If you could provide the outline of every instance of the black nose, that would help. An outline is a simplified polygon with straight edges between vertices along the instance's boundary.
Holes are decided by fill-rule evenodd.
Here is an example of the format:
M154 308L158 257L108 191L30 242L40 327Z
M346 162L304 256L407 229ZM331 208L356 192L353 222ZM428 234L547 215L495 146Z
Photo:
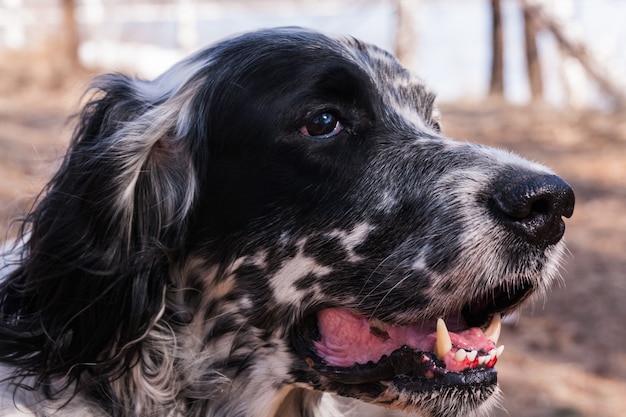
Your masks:
M562 238L565 228L562 217L570 217L573 213L575 198L572 188L563 180L556 175L531 173L525 173L514 175L508 175L495 182L492 195L492 210L497 219L510 230L525 239L530 243L538 245L551 245L556 243Z

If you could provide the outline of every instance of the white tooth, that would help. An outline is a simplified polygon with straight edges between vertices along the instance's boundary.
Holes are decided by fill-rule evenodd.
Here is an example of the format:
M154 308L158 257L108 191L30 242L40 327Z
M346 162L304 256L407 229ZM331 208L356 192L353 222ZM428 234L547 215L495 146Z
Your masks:
M487 338L497 344L501 331L501 316L499 313L495 313L492 318L491 322L487 328L484 333Z
M496 351L496 357L499 358L502 354L504 349L504 345L502 345L498 347Z
M443 359L446 354L449 353L452 347L451 339L446 326L444 320L440 318L437 321L437 337L435 349L435 353L439 359Z
M467 352L463 349L462 348L456 351L454 359L458 362L460 362L464 361L467 355Z
M493 349L488 352L490 358L493 359L496 355L497 352L496 349Z
M479 353L475 350L473 350L467 353L467 359L471 362L473 362L476 358L478 354Z
M488 363L490 360L491 359L490 356L486 355L488 356L483 356L479 357L479 364L483 365Z

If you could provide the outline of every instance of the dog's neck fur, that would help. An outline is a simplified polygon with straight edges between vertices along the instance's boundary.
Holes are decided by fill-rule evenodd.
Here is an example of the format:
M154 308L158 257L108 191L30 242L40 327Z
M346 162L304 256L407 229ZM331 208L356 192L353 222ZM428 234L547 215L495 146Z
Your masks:
M155 403L147 406L148 410L137 410L137 415L177 417L201 416L202 417L337 417L346 416L346 410L342 410L341 404L334 396L303 388L290 387L264 392L251 386L242 391L222 391L223 397L200 401L188 401L184 399L179 400L181 409L165 410ZM65 398L53 403L48 400L41 400L36 391L18 391L20 395L14 396L15 388L5 381L0 381L0 415L7 417L17 417L38 416L54 414L59 407L63 406L63 417L110 417L109 413L102 410L88 398L81 394L68 404ZM6 369L2 369L2 376L10 372Z

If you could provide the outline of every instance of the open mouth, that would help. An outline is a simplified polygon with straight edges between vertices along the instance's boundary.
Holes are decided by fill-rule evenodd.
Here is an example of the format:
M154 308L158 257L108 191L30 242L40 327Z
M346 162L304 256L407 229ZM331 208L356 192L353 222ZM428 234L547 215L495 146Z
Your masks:
M451 386L468 390L481 387L495 387L498 378L494 368L505 347L497 345L501 328L501 316L511 311L528 297L534 288L531 283L509 287L497 288L481 299L472 300L456 313L422 322L401 325L385 322L348 308L336 307L324 308L310 315L301 322L294 335L294 344L307 363L326 383L340 392L348 392L352 395L361 387L374 395L377 387L383 391L392 384L398 390L420 393L435 390Z

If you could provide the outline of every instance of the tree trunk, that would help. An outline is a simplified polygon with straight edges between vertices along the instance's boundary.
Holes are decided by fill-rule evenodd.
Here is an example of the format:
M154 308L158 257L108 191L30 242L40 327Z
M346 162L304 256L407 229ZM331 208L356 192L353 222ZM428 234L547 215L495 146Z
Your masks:
M504 51L501 6L501 0L491 0L492 20L492 57L491 76L489 94L495 97L504 97L504 59L503 55Z
M610 73L609 69L602 66L593 56L586 46L584 42L566 31L565 22L561 21L555 16L551 15L539 1L525 0L520 0L526 12L532 15L541 28L549 30L554 36L564 52L578 60L585 70L588 75L596 82L598 86L612 102L616 109L622 109L626 108L626 95L622 86L615 81L614 75Z
M395 0L395 5L397 20L397 25L394 46L394 53L398 60L406 67L411 70L415 70L417 46L415 28L415 17L419 3L419 0Z
M75 15L76 5L74 0L61 0L62 11L63 15L62 44L64 64L63 66L70 70L78 69L80 65L78 54L79 44L79 37L77 23Z
M541 101L543 98L543 89L541 65L538 54L536 38L537 32L537 28L535 20L527 8L523 8L525 44L527 69L532 101Z

